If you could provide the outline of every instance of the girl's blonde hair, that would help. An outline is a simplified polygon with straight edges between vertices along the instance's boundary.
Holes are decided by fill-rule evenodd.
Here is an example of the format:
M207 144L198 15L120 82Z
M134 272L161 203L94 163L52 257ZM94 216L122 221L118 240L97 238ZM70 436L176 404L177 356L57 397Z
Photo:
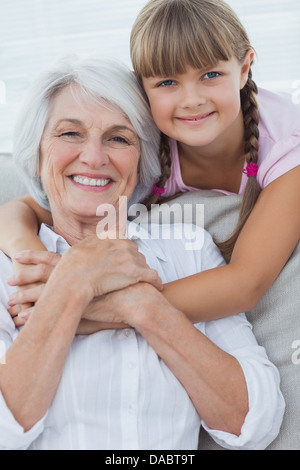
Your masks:
M131 32L131 59L138 81L142 84L142 77L161 76L165 77L185 73L187 64L197 69L206 69L216 66L219 61L227 61L234 57L242 64L247 53L253 49L251 45L246 31L235 13L228 4L221 0L150 0L142 10L138 16ZM245 86L241 91L241 104L244 118L246 159L248 163L258 163L259 116L257 100L257 87L252 78L252 72L250 67L248 80ZM257 200L260 190L255 176L248 179L237 228L229 240L218 244L226 260L230 259L235 243ZM167 136L161 134L161 177L158 183L159 187L163 188L171 172L170 150ZM154 195L148 201L149 205L157 202L158 197Z

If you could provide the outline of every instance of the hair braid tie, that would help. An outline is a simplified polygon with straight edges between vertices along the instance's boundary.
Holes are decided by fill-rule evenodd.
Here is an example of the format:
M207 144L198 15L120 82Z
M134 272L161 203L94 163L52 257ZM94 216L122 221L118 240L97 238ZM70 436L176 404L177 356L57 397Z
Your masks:
M257 176L259 167L258 168L258 164L254 163L248 163L247 167L243 171L243 173L247 175L248 178L255 177Z

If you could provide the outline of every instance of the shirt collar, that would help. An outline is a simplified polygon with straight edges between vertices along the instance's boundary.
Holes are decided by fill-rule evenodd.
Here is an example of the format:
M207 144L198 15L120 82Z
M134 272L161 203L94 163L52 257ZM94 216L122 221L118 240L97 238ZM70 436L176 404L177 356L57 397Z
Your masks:
M163 261L167 261L166 256L160 244L160 240L155 238L151 239L151 234L147 225L136 224L133 220L132 222L127 222L127 238L133 241L137 241L138 245L149 250L158 258ZM147 241L152 240L150 244Z
M151 250L156 257L163 261L167 261L165 253L160 245L159 240L155 239L152 240L151 245L147 242L151 239L151 235L147 226L139 225L133 222L127 222L127 238L137 243L142 249L146 249ZM39 235L42 242L47 248L49 252L50 251L61 254L65 253L70 247L70 246L63 237L55 233L51 227L45 224L42 224L40 230Z
M45 224L42 224L40 229L39 236L43 244L47 247L48 251L50 251L61 254L61 255L67 251L70 247L70 246L63 237L57 234L53 231L53 228Z

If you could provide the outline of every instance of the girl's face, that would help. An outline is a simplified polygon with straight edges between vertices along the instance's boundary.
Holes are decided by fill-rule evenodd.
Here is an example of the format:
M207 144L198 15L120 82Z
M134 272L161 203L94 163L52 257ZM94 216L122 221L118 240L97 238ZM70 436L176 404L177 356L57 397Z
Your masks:
M139 139L129 119L119 111L109 106L103 106L84 99L80 95L76 98L71 88L65 88L54 98L51 106L49 119L45 129L41 143L40 156L40 170L42 181L50 202L52 211L57 211L79 217L95 217L98 206L103 203L116 205L120 196L131 197L138 180L138 166L140 154L140 146Z
M229 61L220 61L216 67L206 70L200 70L187 66L186 73L173 76L143 78L143 85L149 100L153 117L160 130L168 136L188 146L197 147L208 146L225 137L231 131L236 133L236 123L241 117L240 91L246 84L253 54L248 53L242 66L234 57Z

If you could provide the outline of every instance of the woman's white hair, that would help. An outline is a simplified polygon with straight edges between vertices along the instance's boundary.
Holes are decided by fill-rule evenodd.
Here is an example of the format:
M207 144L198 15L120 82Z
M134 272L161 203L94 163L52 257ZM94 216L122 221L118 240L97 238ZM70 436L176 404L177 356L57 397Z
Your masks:
M103 105L108 102L118 109L128 117L140 140L141 150L141 156L139 164L139 181L129 204L141 202L151 193L153 186L160 176L161 168L159 157L159 140L160 134L153 120L143 91L132 73L125 65L121 65L118 61L93 55L88 57L81 57L74 55L69 55L61 58L39 76L32 85L26 97L15 129L14 148L14 160L20 170L31 194L41 206L49 210L50 208L48 199L39 176L39 154L41 141L49 116L50 106L53 98L63 89L74 84L79 86L82 96L91 98Z

